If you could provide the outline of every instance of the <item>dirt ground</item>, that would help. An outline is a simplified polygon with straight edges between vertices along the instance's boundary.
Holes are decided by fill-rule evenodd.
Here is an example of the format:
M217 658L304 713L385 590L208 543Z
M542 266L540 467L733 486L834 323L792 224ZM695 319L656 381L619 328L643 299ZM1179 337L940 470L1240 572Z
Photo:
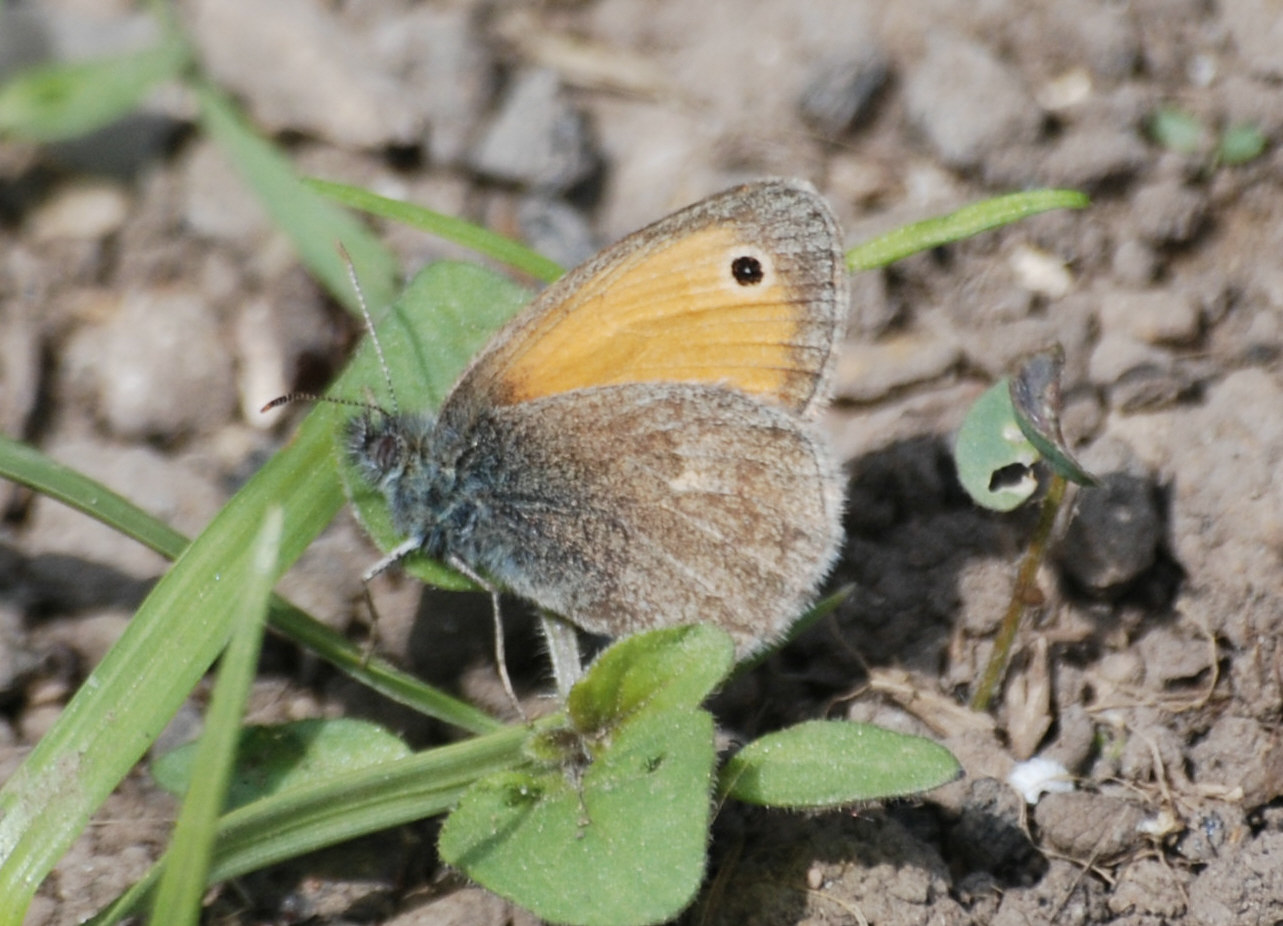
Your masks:
M307 173L362 185L517 235L566 264L674 208L754 175L805 176L834 204L850 242L996 194L1046 185L1087 191L1091 209L1040 217L858 277L830 430L849 471L847 545L832 582L855 584L842 608L718 699L719 717L746 735L815 716L850 717L937 737L963 761L966 779L921 799L816 817L725 808L716 824L709 881L688 923L1264 925L1283 921L1283 648L1283 268L1283 7L1275 0L1047 0L965 3L925 0L442 2L192 0L181 7L206 66ZM264 419L254 409L288 388L317 388L339 368L359 333L313 283L175 93L95 139L47 148L0 143L0 425L193 534L289 433L293 418ZM116 636L164 563L53 502L2 485L6 517L0 537L0 776L14 767ZM962 708L989 654L1034 517L982 513L959 490L949 440L971 402L1022 355L1057 341L1067 351L1065 432L1103 487L1082 493L1041 582L1047 603L1023 632L1003 696L991 717ZM437 869L430 827L352 845L246 880L216 897L217 922L505 923L530 917ZM175 806L139 771L43 887L29 923L74 923L139 874L161 845ZM386 652L432 680L496 703L486 603L391 579L377 586ZM113 53L148 41L150 21L122 0L49 0L17 7L0 34L0 75L35 57ZM266 651L252 719L352 714L378 719L424 746L438 733L278 642ZM377 556L345 514L281 587L333 626L358 625L361 573ZM1204 133L1190 151L1157 144L1147 127L1164 106L1195 117ZM1035 756L1064 766L1060 787L1024 796L1007 783L1017 764ZM400 228L385 229L408 271L460 250ZM1217 137L1245 125L1270 140L1260 157L1236 166L1214 158ZM528 689L541 684L536 647L509 644ZM193 702L166 736L181 740L199 720Z

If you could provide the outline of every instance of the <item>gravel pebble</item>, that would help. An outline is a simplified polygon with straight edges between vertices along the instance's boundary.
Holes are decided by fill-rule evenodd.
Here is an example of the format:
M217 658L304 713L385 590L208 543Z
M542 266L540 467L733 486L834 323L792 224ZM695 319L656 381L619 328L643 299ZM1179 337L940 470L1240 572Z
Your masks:
M384 920L385 926L457 926L503 926L512 922L515 911L511 905L493 893L477 887L465 887L447 894L407 905L400 913Z
M165 569L166 559L137 543L123 541L117 531L42 495L34 501L24 537L23 552L28 558L27 571L35 600L71 610L99 607L109 602L136 606L151 579ZM224 499L224 493L171 458L143 446L122 447L78 437L54 442L45 450L51 457L97 480L175 528L192 536L209 521Z
M46 365L42 350L43 339L40 327L40 308L31 298L0 298L0 432L16 438L25 436L39 399L41 381ZM10 252L0 265L0 291L21 291L17 273L9 273L15 261L23 259L27 254ZM7 491L0 491L0 497L7 495Z
M98 240L118 231L125 221L130 203L126 190L118 183L102 180L67 184L62 186L30 216L32 235L37 242L46 243L58 239Z
M1050 316L1032 317L993 326L958 326L954 333L962 347L967 365L975 367L994 379L1007 375L1020 360L1057 343L1067 352L1064 379L1068 382L1076 381L1085 356L1091 348L1090 327L1091 315L1078 309L1084 303L1072 297L1056 304Z
M954 338L938 331L917 330L892 336L873 343L850 343L840 356L835 381L837 394L851 401L870 401L887 395L902 387L939 378L957 363L961 356L961 349Z
M196 235L235 246L244 251L253 251L272 231L270 220L261 201L248 189L223 152L211 141L198 141L184 155L182 177L182 221Z
M1131 863L1122 870L1115 889L1108 901L1110 910L1117 915L1130 914L1155 918L1160 921L1164 918L1176 917L1184 913L1186 908L1185 900L1191 875L1159 860L1144 858Z
M404 83L408 91L402 101L421 112L426 128L426 151L432 164L453 165L461 163L496 89L496 66L488 44L477 33L476 22L478 10L472 3L440 6L421 5L407 10L403 16L388 17L377 27L371 43L397 73L404 73Z
M1015 248L1007 257L1008 264L1017 283L1028 292L1052 299L1063 299L1073 288L1073 278L1063 259L1033 246L1022 244Z
M1128 439L1145 463L1161 473L1162 481L1173 486L1171 506L1173 553L1187 572L1186 613L1216 633L1225 634L1233 648L1251 648L1277 629L1278 614L1283 612L1283 593L1269 577L1278 572L1283 541L1283 485L1277 477L1283 466L1283 416L1257 414L1260 408L1283 408L1283 389L1275 377L1257 368L1233 372L1210 388L1202 404L1131 417L1125 423Z
M371 554L359 530L350 519L341 519L307 548L296 564L280 580L279 591L319 621L340 632L346 629L353 616L353 603L361 599L364 592L361 570L352 566Z
M1183 369L1167 362L1152 364L1140 364L1126 371L1114 382L1110 391L1110 403L1114 409L1126 413L1172 406L1193 387L1193 380Z
M1091 190L1109 181L1123 180L1139 172L1148 160L1148 151L1142 140L1126 125L1120 126L1113 121L1102 124L1088 124L1071 127L1060 136L1041 162L1039 176L1042 181L1052 186Z
M1024 803L1022 797L1006 783L993 778L979 778L971 782L962 808L950 837L966 858L971 867L997 872L1020 866L1034 850L1024 829Z
M1131 582L1154 564L1166 526L1159 508L1156 489L1150 481L1125 473L1115 472L1104 475L1099 486L1082 489L1078 494L1073 516L1057 549L1057 559L1065 573L1082 586L1098 594L1106 594Z
M1256 807L1271 803L1283 794L1283 745L1276 731L1252 718L1227 717L1188 751L1193 763L1192 778L1209 789L1223 788L1225 793L1231 794L1236 790L1241 791L1243 806ZM1204 640L1202 650L1207 660L1211 655L1210 648ZM1185 645L1192 647L1197 644L1190 639ZM1203 672L1210 672L1210 664Z
M131 613L122 609L113 609L94 613L78 614L72 617L52 621L40 628L39 638L42 644L64 646L78 656L85 671L97 666L128 626Z
M1283 108L1278 105L1277 85L1273 82L1257 80L1241 73L1234 72L1226 75L1221 85L1222 91L1220 97L1226 108L1225 117L1227 125L1254 125L1268 137L1278 138L1283 129Z
M415 142L423 128L401 101L404 90L384 72L372 66L378 63L363 42L363 37L338 19L333 8L303 0L278 0L266 5L250 0L195 0L189 11L193 36L200 49L203 64L224 88L243 97L257 121L271 132L295 131L312 134L351 148L373 148Z
M1111 80L1120 80L1130 77L1138 64L1142 42L1134 15L1126 7L1105 3L1093 3L1054 8L1060 33L1072 42L1076 58L1085 62L1095 75Z
M0 602L0 696L7 700L20 696L30 676L40 667L39 646L31 641L25 630L23 614L16 606L7 602ZM0 745L4 736L0 731Z
M1170 356L1165 352L1142 341L1129 333L1107 331L1099 339L1091 353L1088 365L1088 376L1093 383L1103 386L1109 386L1117 383L1127 374L1138 369L1147 368L1166 370L1171 366Z
M1255 75L1276 80L1283 77L1283 60L1278 53L1283 44L1283 22L1277 3L1272 0L1224 0L1219 6L1236 52Z
M469 166L482 175L508 182L517 183L545 193L563 192L586 178L596 163L583 117L564 97L556 72L541 68L523 71L515 77L497 112L468 157Z
M928 38L926 53L907 77L904 93L908 116L943 161L958 169L976 168L989 155L1002 149L1035 141L1041 128L1042 113L1018 73L995 57L988 49L956 34L936 29Z
M1074 792L1046 794L1034 810L1033 819L1044 839L1057 850L1076 859L1111 859L1138 846L1142 840L1139 828L1150 812L1134 801L1097 794Z
M1265 831L1255 838L1227 848L1201 870L1188 889L1190 919L1204 926L1242 926L1246 924L1270 924L1283 920L1283 867L1278 863L1283 854L1283 832Z
M228 421L236 407L235 381L230 353L220 330L203 301L194 293L183 289L126 292L113 315L106 322L78 329L68 344L63 362L72 389L95 407L110 431L120 437L174 439L192 432L209 432Z
M799 103L802 118L815 130L827 137L837 137L855 125L868 111L876 95L888 81L889 63L881 48L871 41L865 40L843 50L843 55L814 65Z
M593 121L600 135L604 160L612 166L605 179L605 195L597 221L604 239L614 240L663 216L668 211L714 191L720 186L712 163L717 130L694 113L653 108L641 109L612 101L599 101L593 108Z
M1149 344L1190 344L1198 337L1200 329L1200 311L1192 296L1185 291L1173 291L1167 288L1143 290L1110 290L1100 295L1098 316L1104 332L1121 333Z
M872 339L885 333L898 318L897 308L888 297L886 273L879 269L855 274L851 281L851 306L848 321L848 336Z
M1176 180L1161 180L1140 189L1132 198L1132 213L1136 230L1141 237L1155 244L1187 243L1201 227L1206 215L1206 197Z
M522 240L541 254L558 262L564 267L577 266L597 251L600 245L590 224L584 213L562 200L535 194L521 198L517 210L517 220L520 226Z
M1143 286L1150 283L1156 276L1159 264L1158 258L1153 248L1137 238L1130 237L1118 243L1111 258L1111 269L1116 279L1121 283L1135 287Z

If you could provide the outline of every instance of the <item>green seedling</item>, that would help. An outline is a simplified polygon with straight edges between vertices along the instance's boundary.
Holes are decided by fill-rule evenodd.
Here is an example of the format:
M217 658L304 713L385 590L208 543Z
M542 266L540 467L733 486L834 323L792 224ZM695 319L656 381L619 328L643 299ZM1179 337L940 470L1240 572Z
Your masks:
M1074 459L1060 429L1060 374L1064 355L1059 346L1026 359L1012 378L1002 380L985 392L969 411L955 440L954 457L963 486L978 504L996 511L1012 511L1033 497L1039 485L1035 467L1040 464L1051 473L1037 525L1019 570L1012 596L995 641L994 651L972 697L971 706L978 711L987 710L1006 670L1015 636L1025 613L1040 600L1036 585L1036 574L1047 553L1053 526L1069 482L1091 487L1097 480Z
M1164 106L1155 111L1148 122L1148 132L1155 142L1166 149L1189 155L1197 155L1204 159L1209 167L1242 165L1260 157L1268 147L1268 139L1258 126L1248 123L1229 125L1218 131L1208 127L1197 116L1173 106Z

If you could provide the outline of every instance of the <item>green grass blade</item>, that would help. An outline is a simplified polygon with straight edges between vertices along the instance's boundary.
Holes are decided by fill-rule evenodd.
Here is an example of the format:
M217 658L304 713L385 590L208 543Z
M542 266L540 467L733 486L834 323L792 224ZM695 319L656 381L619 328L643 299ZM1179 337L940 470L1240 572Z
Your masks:
M275 223L289 236L301 259L313 276L322 282L331 295L355 313L359 306L338 247L345 247L359 273L371 310L376 310L390 303L396 292L397 265L394 256L361 222L302 184L287 159L253 129L215 88L198 82L193 88L199 102L202 127L223 151L261 201Z
M966 238L983 231L1011 223L1042 212L1065 208L1085 208L1091 202L1086 195L1073 190L1039 190L998 197L964 207L950 214L901 227L849 250L846 255L847 267L853 272L887 265L914 253Z
M52 142L78 137L114 122L134 109L155 86L179 75L189 62L189 53L185 41L169 39L150 49L87 61L38 66L16 76L0 88L0 134L38 142Z
M192 778L176 826L152 914L152 922L182 926L196 926L200 918L201 903L212 859L217 820L224 804L235 758L241 720L257 667L269 597L275 580L283 517L279 506L270 509L256 540L239 611L229 645L223 657L206 716L205 729L197 746L196 765L202 773Z
M278 862L386 828L425 818L451 809L471 783L521 762L525 743L532 732L519 724L482 737L359 769L275 794L229 813L221 820L209 883L240 876ZM92 924L102 926L138 910L157 877L155 871L93 919Z
M171 559L176 558L188 544L187 538L100 483L54 460L32 447L0 434L0 477L28 486L36 491L100 521Z
M338 633L287 602L274 598L270 618L271 625L293 641L389 699L469 733L484 734L500 728L502 724L480 709L450 696L397 668L385 660L373 657Z
M310 787L302 787L241 808L225 817L221 825L212 877L215 881L233 877L297 855L383 829L438 814L453 807L463 790L478 779L514 765L524 759L523 747L531 732L525 725L513 725L492 734L337 776Z
M304 181L308 186L345 205L422 230L470 249L534 278L549 282L559 277L564 270L557 263L513 240L459 218L436 212L410 203L381 196L360 188L310 177Z
M251 566L251 544L270 506L279 503L285 512L280 561L282 569L292 563L332 517L343 500L330 458L332 422L318 419L221 510L209 527L186 549L138 610L126 631L67 706L62 715L0 792L0 924L18 923L35 888L87 822L93 812L149 746L222 648Z

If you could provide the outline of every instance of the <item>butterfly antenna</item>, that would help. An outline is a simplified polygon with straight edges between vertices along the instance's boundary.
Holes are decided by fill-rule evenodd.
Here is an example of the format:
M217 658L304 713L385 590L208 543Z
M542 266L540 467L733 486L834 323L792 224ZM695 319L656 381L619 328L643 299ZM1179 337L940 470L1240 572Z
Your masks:
M275 408L299 401L322 402L376 411L386 417L390 416L387 411L375 403L340 397L334 397L305 392L291 392L273 399L259 409L260 413L264 413Z
M393 418L400 414L390 371L379 339L360 283L352 260L345 247L340 242L338 249L344 260L348 275L357 297L366 328L377 355L386 383Z
M385 418L392 418L398 415L398 406L389 368L352 260L346 248L340 242L338 250L344 262L348 276L358 300L364 322L376 352L386 383L390 401L390 411L370 399L363 401L339 397L333 397L304 392L291 392L273 399L260 408L260 413L298 401L323 402L375 411Z

